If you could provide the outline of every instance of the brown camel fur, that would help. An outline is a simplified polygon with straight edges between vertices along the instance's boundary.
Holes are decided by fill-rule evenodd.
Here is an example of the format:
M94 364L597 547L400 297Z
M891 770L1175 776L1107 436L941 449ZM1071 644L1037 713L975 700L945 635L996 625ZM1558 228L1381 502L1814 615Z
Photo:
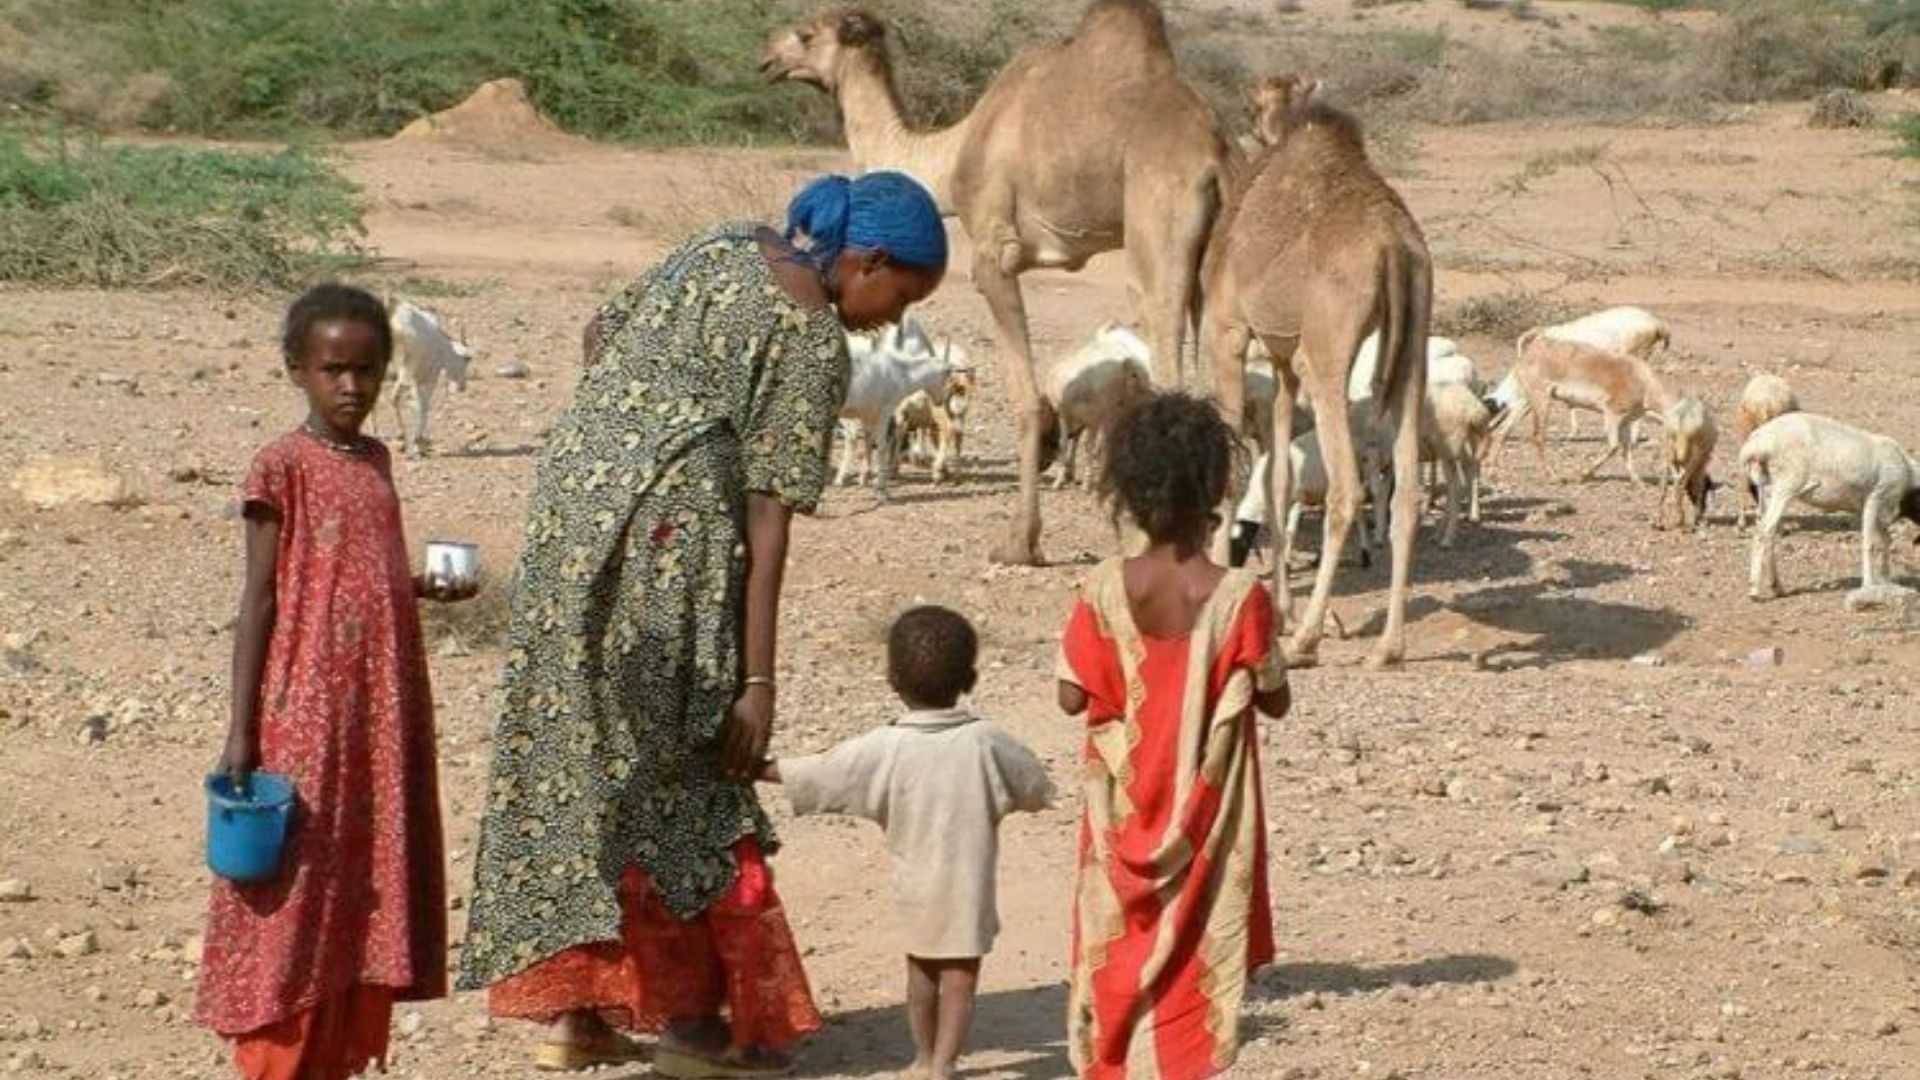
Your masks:
M1297 664L1315 662L1342 548L1360 505L1360 482L1347 402L1349 372L1360 342L1377 327L1382 341L1371 397L1393 437L1392 571L1387 623L1369 666L1397 664L1405 655L1405 612L1419 505L1419 420L1426 379L1425 356L1432 301L1431 265L1422 233L1399 197L1367 161L1361 129L1352 118L1315 100L1318 82L1293 77L1267 80L1253 92L1264 140L1271 142L1238 178L1207 251L1202 281L1206 304L1203 343L1208 347L1222 412L1234 421L1244 415L1245 357L1250 339L1257 337L1274 358L1276 374L1271 446L1286 447L1293 437L1291 404L1303 383L1313 407L1329 480L1321 558L1310 602L1288 649ZM1272 454L1270 512L1289 506L1291 479L1284 454ZM1292 609L1287 565L1275 558L1274 586L1282 611Z
M759 65L770 78L806 82L837 98L855 163L860 170L897 169L921 179L973 239L973 280L992 311L1020 431L1020 504L1011 537L993 553L998 562L1033 563L1039 560L1039 475L1048 408L1038 390L1019 275L1034 268L1080 269L1096 253L1126 250L1131 300L1147 330L1157 384L1177 385L1188 321L1198 309L1197 280L1202 250L1224 196L1227 150L1209 106L1178 76L1162 13L1150 0L1094 0L1069 40L1022 52L993 80L968 116L944 131L915 131L902 116L882 20L861 8L835 8L775 36Z

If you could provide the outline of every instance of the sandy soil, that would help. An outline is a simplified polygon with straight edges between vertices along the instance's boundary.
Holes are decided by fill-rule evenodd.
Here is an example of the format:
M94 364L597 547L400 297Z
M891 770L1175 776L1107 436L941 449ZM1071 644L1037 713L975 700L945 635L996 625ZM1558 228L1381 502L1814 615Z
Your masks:
M1790 597L1760 606L1745 599L1745 545L1724 498L1702 537L1652 531L1653 494L1613 472L1582 486L1550 485L1516 445L1478 526L1452 551L1420 548L1409 667L1401 674L1361 672L1366 641L1329 642L1326 667L1296 675L1296 710L1263 738L1282 957L1249 1000L1242 1075L1306 1077L1917 1077L1920 1063L1920 633L1902 616L1841 611L1858 569L1858 537L1842 518L1796 517L1781 550ZM27 882L33 899L0 902L0 1066L22 1076L226 1076L217 1042L187 1024L205 893L198 784L224 731L228 628L242 564L230 498L252 448L298 421L301 403L279 376L274 337L281 300L12 290L0 308L0 474L42 455L100 455L146 496L143 508L33 511L0 494L0 878ZM1730 430L1732 399L1753 371L1785 374L1808 406L1909 440L1920 419L1920 288L1914 284L1916 168L1889 159L1879 134L1807 131L1785 107L1691 130L1505 126L1422 132L1416 174L1401 184L1434 243L1442 306L1523 283L1577 305L1642 302L1671 320L1675 348L1656 365L1675 387L1704 395ZM582 318L677 234L715 216L776 206L801 175L839 159L816 152L639 152L558 144L508 153L426 138L350 147L347 165L375 202L370 234L395 288L459 318L482 355L472 387L435 417L440 454L400 468L411 536L473 538L496 570L511 564L540 432L569 396ZM992 569L983 554L1011 512L1010 428L992 369L960 481L936 488L910 473L889 505L843 489L798 530L785 618L781 751L812 751L890 717L877 643L891 613L920 599L952 603L979 621L987 644L978 707L1026 738L1070 781L1079 735L1050 706L1053 645L1075 580L1114 544L1100 512L1079 492L1048 493L1045 569ZM778 869L830 1025L803 1053L805 1076L882 1076L906 1064L899 962L884 932L884 853L870 826L811 819L787 824ZM1006 826L1002 943L990 962L970 1067L982 1078L1062 1077L1063 980L1075 799ZM431 623L454 891L464 895L498 689L497 591L490 608ZM397 1076L520 1076L533 1032L487 1025L472 995L420 1007L396 1043ZM1053 355L1127 308L1118 266L1107 258L1079 276L1037 275L1028 284L1038 347ZM989 358L985 307L959 272L923 314ZM1346 573L1335 609L1358 635L1379 627L1383 574ZM1543 151L1600 145L1595 162L1511 185ZM1497 372L1511 345L1469 336L1466 349ZM1913 585L1920 572L1903 528L1895 570ZM1561 465L1595 454L1596 443L1555 441ZM1770 645L1784 662L1754 670L1742 658ZM528 365L528 380L491 377L507 361Z

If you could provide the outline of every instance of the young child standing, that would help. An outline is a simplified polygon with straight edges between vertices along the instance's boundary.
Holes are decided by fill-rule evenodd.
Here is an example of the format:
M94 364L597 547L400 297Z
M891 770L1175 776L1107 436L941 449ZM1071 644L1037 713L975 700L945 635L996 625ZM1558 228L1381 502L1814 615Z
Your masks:
M977 634L965 618L950 610L929 606L910 609L891 628L888 643L888 681L908 711L889 725L864 734L819 755L768 763L761 779L782 784L796 814L837 813L864 817L882 825L892 859L896 917L907 955L908 1016L916 1053L914 1070L935 1080L951 1078L970 1026L980 966L999 929L995 897L999 822L1011 812L1044 810L1054 791L1044 766L1030 750L996 726L957 707L976 682Z
M1087 717L1085 804L1077 876L1068 1047L1079 1076L1088 1080L1149 1076L1164 1080L1199 1080L1230 1068L1238 1051L1237 1019L1247 976L1274 956L1254 713L1281 717L1290 702L1269 594L1253 572L1227 570L1211 562L1206 551L1238 452L1234 436L1211 404L1176 392L1153 397L1123 414L1108 434L1099 491L1118 528L1123 516L1147 536L1143 555L1102 563L1085 582L1064 633L1057 691L1064 712Z
M416 598L465 599L474 589L449 590L412 577L388 450L360 431L379 393L392 348L387 312L376 298L357 288L327 283L302 295L288 311L282 342L288 375L306 395L309 412L301 426L257 451L245 483L242 506L248 567L235 632L231 724L217 768L240 783L257 768L287 775L295 782L297 802L282 864L270 880L246 885L215 880L195 1015L198 1022L234 1042L235 1067L246 1080L343 1080L386 1058L392 1003L445 995L446 909L431 697Z

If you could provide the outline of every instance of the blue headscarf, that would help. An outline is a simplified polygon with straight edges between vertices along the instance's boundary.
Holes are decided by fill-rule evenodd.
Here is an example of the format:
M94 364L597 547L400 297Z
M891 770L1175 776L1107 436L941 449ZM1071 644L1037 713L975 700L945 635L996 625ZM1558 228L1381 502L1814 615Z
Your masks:
M809 183L789 204L787 238L792 241L804 235L807 259L824 270L846 249L867 250L884 249L892 262L912 268L944 270L948 259L947 239L938 206L924 187L903 172L871 172L854 179L838 175L825 175Z

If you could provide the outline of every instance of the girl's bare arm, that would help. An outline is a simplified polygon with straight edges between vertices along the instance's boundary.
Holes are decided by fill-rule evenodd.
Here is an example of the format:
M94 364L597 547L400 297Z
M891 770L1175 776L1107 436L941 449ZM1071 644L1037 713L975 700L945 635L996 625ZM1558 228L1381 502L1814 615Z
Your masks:
M1290 708L1290 687L1283 683L1278 689L1255 693L1254 706L1264 716L1277 719L1285 716Z
M1077 716L1086 711L1089 701L1086 691L1081 687L1071 682L1060 680L1057 684L1057 701L1062 711L1069 716Z
M231 682L232 694L229 732L217 769L239 782L259 765L258 715L261 683L276 610L275 590L278 540L282 523L277 515L254 512L245 517L246 568L245 581L236 622Z

